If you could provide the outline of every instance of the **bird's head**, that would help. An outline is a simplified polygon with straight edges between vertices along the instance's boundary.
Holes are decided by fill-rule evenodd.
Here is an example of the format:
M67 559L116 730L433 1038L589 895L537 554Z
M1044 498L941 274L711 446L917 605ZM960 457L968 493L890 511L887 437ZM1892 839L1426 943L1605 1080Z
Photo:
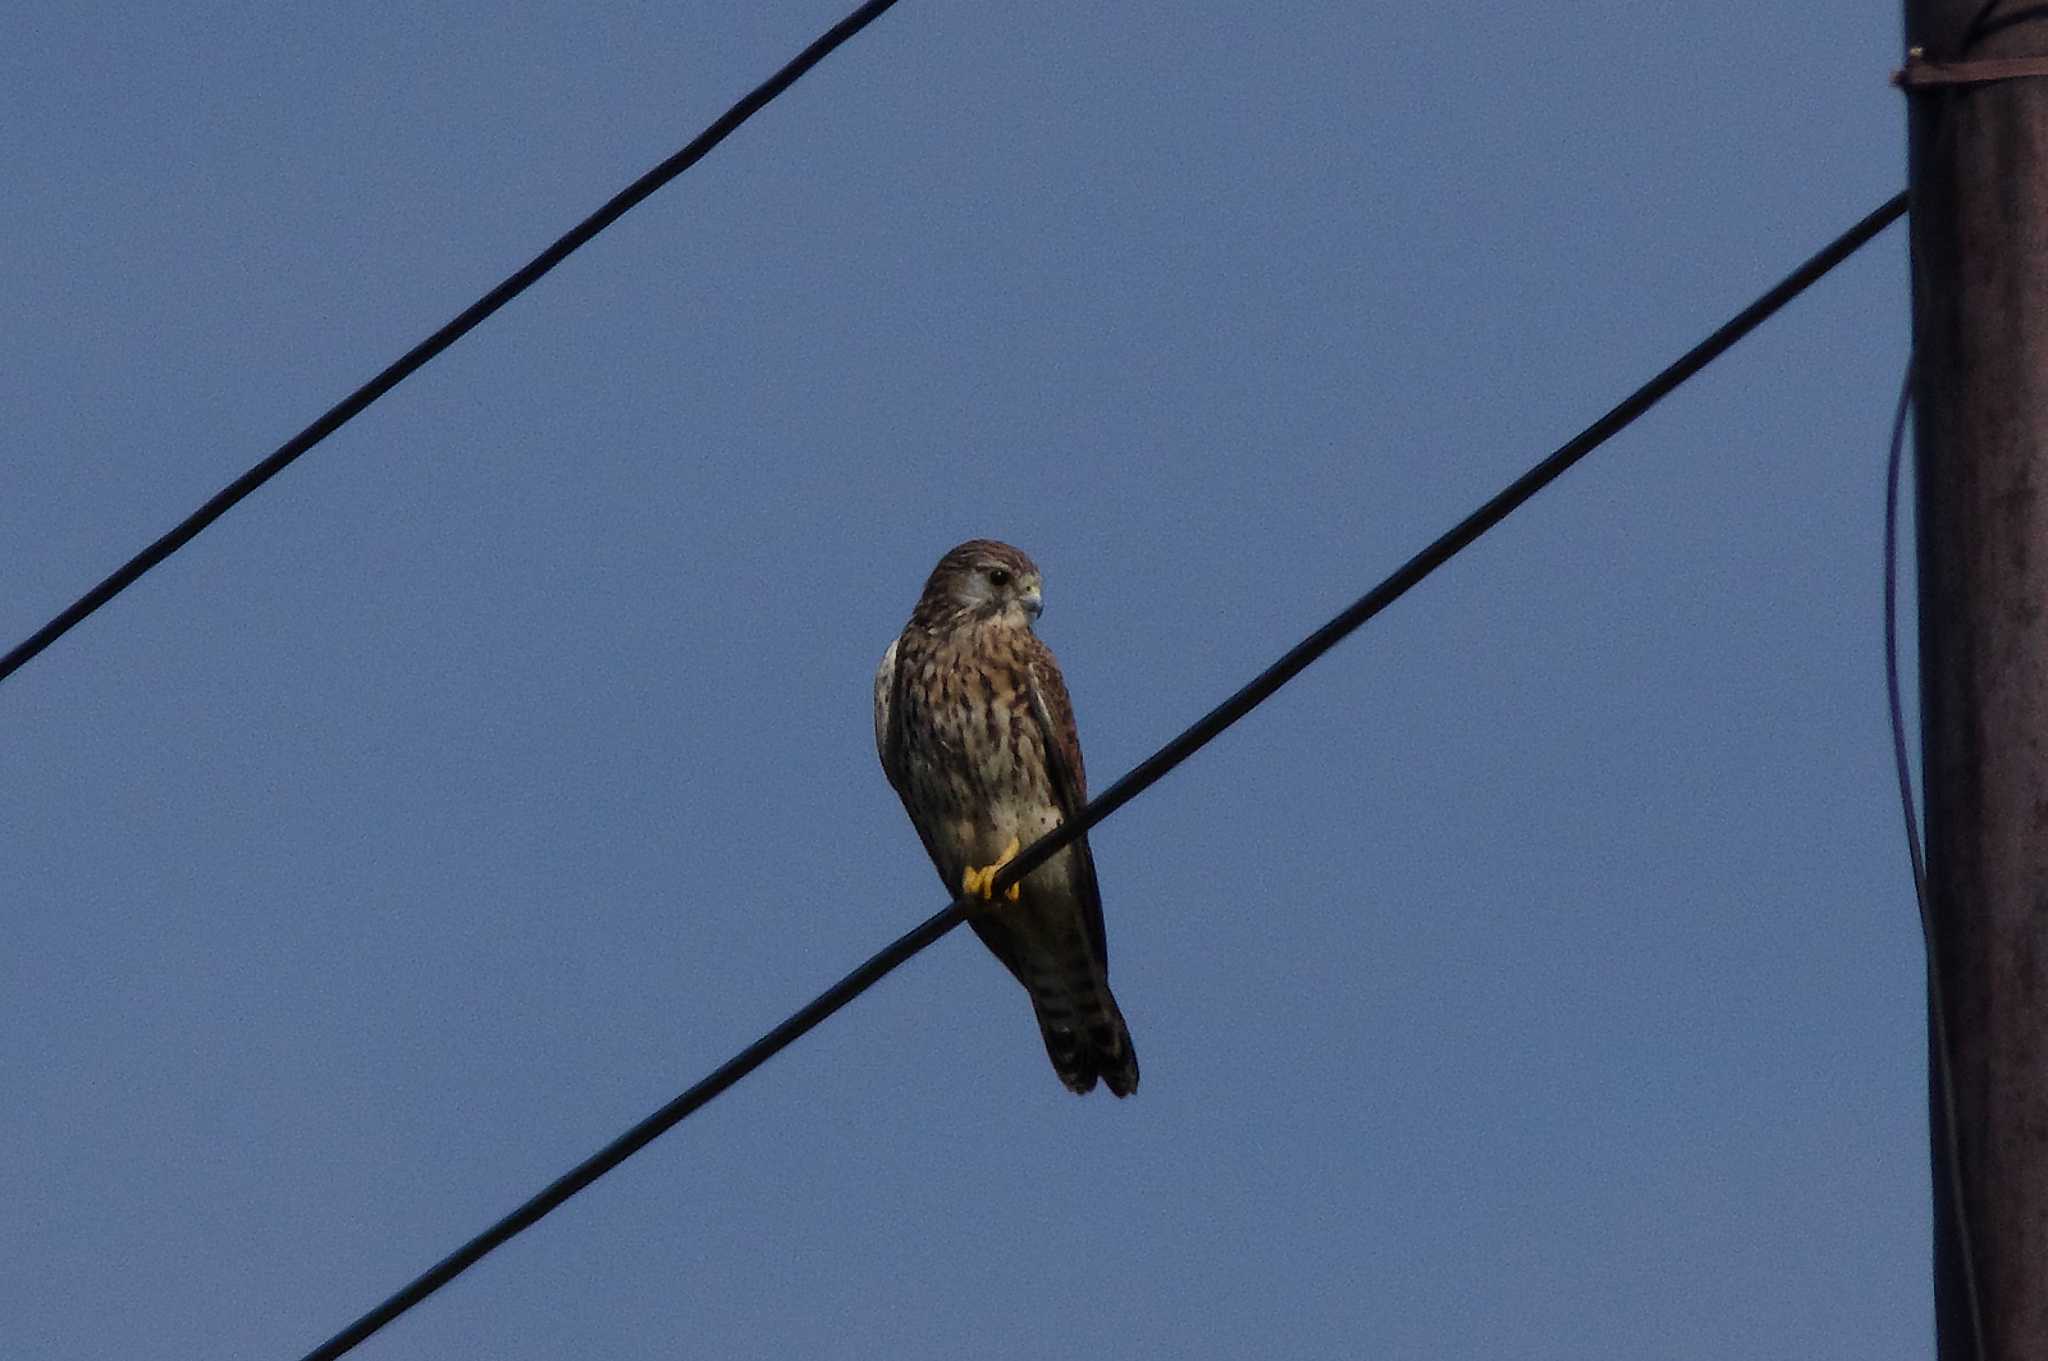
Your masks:
M912 621L927 627L948 627L971 621L998 620L1027 629L1042 611L1042 577L1035 563L1022 551L994 540L973 540L955 547L943 557L930 575Z

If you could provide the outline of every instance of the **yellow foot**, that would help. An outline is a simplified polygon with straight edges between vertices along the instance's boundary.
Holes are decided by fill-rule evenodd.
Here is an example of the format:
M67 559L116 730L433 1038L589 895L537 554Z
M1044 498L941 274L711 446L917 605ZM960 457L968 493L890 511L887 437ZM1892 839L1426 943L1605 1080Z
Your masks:
M999 871L1019 853L1022 844L1014 836L995 862L985 867L967 867L963 872L962 889L964 893L980 896L984 901L992 901L994 880ZM1004 893L1007 900L1014 903L1020 900L1021 883L1012 883Z

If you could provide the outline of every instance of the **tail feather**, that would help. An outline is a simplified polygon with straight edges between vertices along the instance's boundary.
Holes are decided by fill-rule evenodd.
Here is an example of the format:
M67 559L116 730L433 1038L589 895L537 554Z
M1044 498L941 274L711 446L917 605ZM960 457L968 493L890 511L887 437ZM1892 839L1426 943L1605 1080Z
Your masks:
M1034 1001L1044 1043L1057 1075L1070 1090L1081 1095L1093 1090L1099 1078L1119 1098L1133 1094L1139 1082L1139 1069L1128 1028L1107 985L1103 983L1076 1016Z

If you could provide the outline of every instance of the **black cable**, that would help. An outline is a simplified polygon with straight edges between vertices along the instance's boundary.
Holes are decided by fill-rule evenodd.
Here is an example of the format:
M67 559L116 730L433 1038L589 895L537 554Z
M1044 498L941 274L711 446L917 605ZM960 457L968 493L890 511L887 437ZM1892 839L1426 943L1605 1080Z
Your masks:
M1909 762L1899 674L1896 618L1897 576L1897 528L1904 434L1914 376L1914 360L1909 354L1897 403L1889 446L1883 543L1883 625L1887 688L1897 780L1900 789L1911 872L1926 948L1931 962L1935 952L1933 921L1925 890L1925 868ZM1931 991L1939 992L1938 976L1931 981ZM1936 1028L1942 1027L1937 1008Z
M1031 844L996 874L991 894L1004 890L1156 782L1575 464L1738 341L1904 213L1907 195L1901 193L1857 223L1687 353L1443 535L1250 682L1092 800L1076 817ZM883 950L694 1086L640 1122L312 1352L304 1361L332 1361L574 1195L765 1062L962 921L964 902L958 899Z
M828 55L894 5L897 0L868 0L832 27L768 79L737 102L683 148L641 176L529 262L221 490L180 523L120 567L0 659L0 682L216 521L224 513L513 299L613 222L702 159L725 138Z
M305 1361L333 1361L453 1279L492 1250L518 1234L735 1083L859 995L893 969L958 925L962 919L957 901L870 958L822 994L703 1079L622 1134L486 1230L454 1251L412 1282L306 1355Z
M999 889L1016 881L1155 782L1426 577L1737 342L1904 213L1908 196L1901 192L1862 219L1713 333L1400 567L1394 573L1292 649L1267 670L1094 799L1073 823L1056 830L1017 856L996 878Z
M1887 460L1884 538L1883 617L1887 692L1897 781L1900 793L1913 886L1923 938L1929 1013L1932 1027L1934 1080L1942 1111L1949 1180L1947 1192L1955 1222L1961 1272L1974 1343L1973 1358L1987 1357L1971 1227L1965 1201L1946 1003L1934 921L1908 755L1898 663L1897 630L1897 525L1905 427L1916 364L1909 354L1895 412Z

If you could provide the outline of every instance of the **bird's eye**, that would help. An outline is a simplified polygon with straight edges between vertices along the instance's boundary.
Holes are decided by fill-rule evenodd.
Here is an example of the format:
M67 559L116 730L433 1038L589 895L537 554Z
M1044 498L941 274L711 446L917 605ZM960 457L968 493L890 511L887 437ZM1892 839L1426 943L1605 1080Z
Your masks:
M1011 579L1011 573L1006 569L998 567L989 570L988 579L993 586L1000 587L1008 585Z

